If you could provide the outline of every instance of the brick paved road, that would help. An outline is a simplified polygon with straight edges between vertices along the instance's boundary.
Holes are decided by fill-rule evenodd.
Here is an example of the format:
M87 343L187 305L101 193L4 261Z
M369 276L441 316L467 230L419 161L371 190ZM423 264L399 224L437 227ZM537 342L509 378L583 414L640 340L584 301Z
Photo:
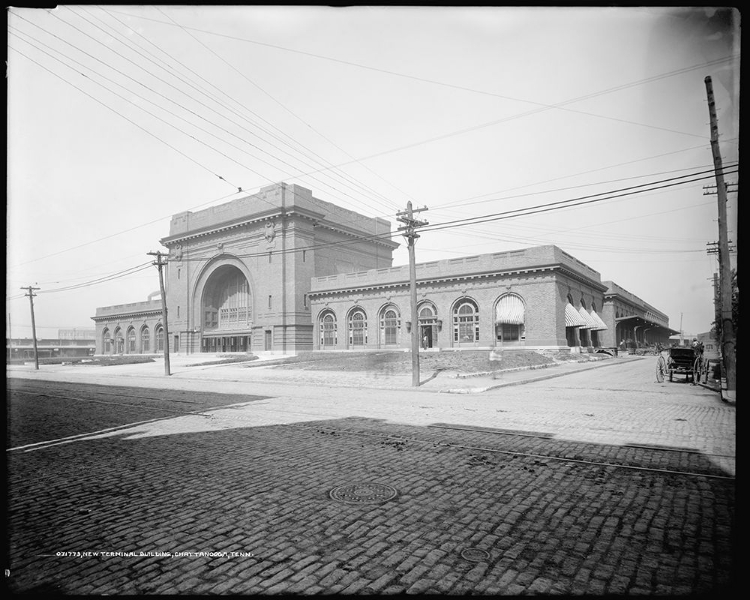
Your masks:
M510 594L532 593L647 594L727 593L733 581L734 478L706 453L638 448L551 437L545 428L510 431L465 431L453 421L445 427L391 423L371 418L314 419L302 416L283 425L215 427L201 430L166 426L147 435L114 435L9 453L10 590L16 592L62 592L70 594L200 594L406 592ZM330 497L331 489L351 482L391 485L399 494L381 504L345 504ZM171 553L167 556L56 556L63 552ZM238 553L201 557L177 556L186 552Z

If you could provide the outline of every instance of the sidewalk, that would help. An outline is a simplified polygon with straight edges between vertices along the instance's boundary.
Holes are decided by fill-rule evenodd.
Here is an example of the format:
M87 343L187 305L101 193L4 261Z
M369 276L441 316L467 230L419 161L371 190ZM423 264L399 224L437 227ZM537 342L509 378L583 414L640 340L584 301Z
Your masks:
M178 355L170 355L170 377L165 376L163 358L159 357L153 362L128 365L98 366L81 364L43 365L36 371L32 363L8 366L6 371L9 376L57 381L104 384L116 382L120 385L133 385L139 387L166 386L184 389L190 381L206 381L230 383L268 383L292 385L404 390L462 394L477 394L496 388L555 378L581 371L606 367L642 359L642 357L603 358L584 362L571 361L534 367L524 367L487 373L463 373L454 371L420 372L420 387L413 386L411 373L306 370L303 365L287 368L278 368L286 356L280 355L261 356L255 361L240 363L221 363L221 359L211 355Z

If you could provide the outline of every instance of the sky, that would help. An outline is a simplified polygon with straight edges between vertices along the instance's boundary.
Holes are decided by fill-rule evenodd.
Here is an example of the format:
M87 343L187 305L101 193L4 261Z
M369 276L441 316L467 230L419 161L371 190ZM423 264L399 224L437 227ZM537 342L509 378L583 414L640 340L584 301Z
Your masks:
M410 203L430 225L421 229L415 257L422 262L554 244L667 315L671 328L691 334L709 331L713 318L713 276L718 270L717 256L706 251L720 236L705 78L710 76L715 95L724 178L728 183L728 236L736 248L739 127L739 13L733 9L694 8L326 7L59 5L54 9L8 9L8 160L6 326L13 338L32 335L28 288L33 285L37 337L56 337L59 329L93 329L96 307L143 301L160 286L150 252L162 250L172 214L220 205L281 181L311 189L316 197L399 226L395 215ZM407 247L399 236L393 266L408 264Z

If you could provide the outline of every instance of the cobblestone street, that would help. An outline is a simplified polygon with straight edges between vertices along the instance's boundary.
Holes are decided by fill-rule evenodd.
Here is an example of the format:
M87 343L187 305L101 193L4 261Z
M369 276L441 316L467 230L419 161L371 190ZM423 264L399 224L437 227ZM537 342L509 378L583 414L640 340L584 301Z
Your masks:
M444 406L420 425L369 416L310 417L321 405L331 412L335 403L291 409L289 397L276 410L287 410L284 424L271 417L269 400L202 393L169 395L172 409L192 398L199 408L183 416L159 416L143 425L118 428L116 420L102 421L114 430L22 446L9 452L10 591L19 593L120 594L432 593L437 594L717 594L730 592L733 582L735 481L727 457L710 453L716 442L695 450L701 439L724 435L734 410L691 386L665 388L673 399L649 415L663 444L597 442L597 428L586 438L581 419L603 411L607 422L617 421L616 409L601 399L596 406L581 399L581 416L570 414L559 430L581 428L581 436L555 435L547 422L565 420L562 398L545 419L536 411L523 422L509 394L488 413L489 396L464 401L462 396L416 393L416 405ZM534 385L515 388L518 401L530 405ZM133 387L132 406L144 407L155 390L144 390L140 401ZM485 425L471 412L484 403ZM675 431L668 424L676 421L692 426ZM113 388L111 396L121 398L126 388ZM695 414L701 436L691 434ZM623 407L623 424L635 407ZM453 399L454 415L441 403ZM413 410L403 395L405 416Z

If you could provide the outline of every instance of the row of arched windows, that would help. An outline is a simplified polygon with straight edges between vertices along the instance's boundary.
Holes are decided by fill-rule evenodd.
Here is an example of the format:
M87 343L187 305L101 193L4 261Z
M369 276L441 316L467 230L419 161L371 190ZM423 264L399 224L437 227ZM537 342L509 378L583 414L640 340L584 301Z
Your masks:
M153 352L164 352L164 332L163 327L159 324L154 328L155 332L155 344L153 348L151 346L151 334L148 326L144 324L141 328L138 336L135 327L130 326L125 334L119 326L114 331L114 335L110 332L109 328L105 328L102 333L102 350L103 354L143 354Z
M397 305L389 304L381 309L376 317L378 340L370 340L367 336L374 332L368 326L368 314L362 307L355 307L348 312L343 328L345 339L339 339L341 329L336 314L332 309L325 309L318 317L319 343L321 348L338 346L341 340L348 347L361 347L374 343L384 346L399 345L399 333L402 327L402 315ZM524 338L524 304L521 298L515 294L506 294L497 301L496 310L495 329L497 340L519 341ZM478 304L474 300L465 298L455 304L451 312L451 339L454 345L475 345L480 339L480 320ZM418 318L419 336L423 347L432 347L437 341L437 333L442 330L443 322L439 317L436 306L430 302L424 302L418 306ZM407 320L407 329L411 329L411 323Z

